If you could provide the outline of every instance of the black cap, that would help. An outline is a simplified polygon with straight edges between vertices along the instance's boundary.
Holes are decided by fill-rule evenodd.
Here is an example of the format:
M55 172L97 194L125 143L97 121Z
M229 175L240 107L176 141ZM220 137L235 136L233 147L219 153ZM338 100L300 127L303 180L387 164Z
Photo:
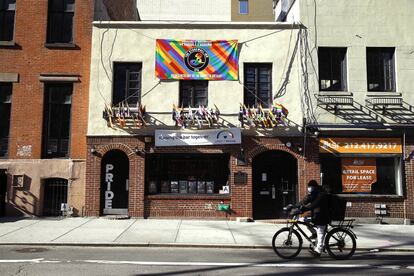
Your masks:
M313 186L314 187L318 187L319 185L317 181L315 180L310 180L307 185L309 187Z

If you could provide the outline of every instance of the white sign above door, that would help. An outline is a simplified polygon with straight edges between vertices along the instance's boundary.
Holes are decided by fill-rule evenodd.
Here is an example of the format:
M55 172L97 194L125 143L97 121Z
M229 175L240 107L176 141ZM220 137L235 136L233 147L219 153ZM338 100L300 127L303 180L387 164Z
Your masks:
M208 145L218 145L237 144L241 144L241 132L239 128L230 128L226 129L204 130L191 131L169 130L155 130L155 147L176 146L185 146Z

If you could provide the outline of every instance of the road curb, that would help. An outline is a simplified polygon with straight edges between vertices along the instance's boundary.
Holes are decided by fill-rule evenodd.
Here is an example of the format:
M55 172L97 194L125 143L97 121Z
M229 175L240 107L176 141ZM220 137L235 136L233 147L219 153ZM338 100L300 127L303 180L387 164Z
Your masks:
M241 245L219 244L188 244L166 243L0 243L0 246L29 246L34 247L38 246L45 247L106 247L157 247L194 248L207 248L240 249L272 249L272 246L260 245ZM381 252L414 252L414 248L357 248L357 251L366 251L374 253Z

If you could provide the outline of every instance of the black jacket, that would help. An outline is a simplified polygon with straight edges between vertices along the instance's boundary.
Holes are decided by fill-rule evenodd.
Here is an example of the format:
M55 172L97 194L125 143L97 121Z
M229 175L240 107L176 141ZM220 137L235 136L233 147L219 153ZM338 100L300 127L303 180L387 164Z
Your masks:
M331 222L329 211L329 199L326 192L321 188L323 187L319 187L316 191L311 194L306 195L304 199L298 204L301 206L301 211L311 211L312 216L312 220L315 225L325 225Z

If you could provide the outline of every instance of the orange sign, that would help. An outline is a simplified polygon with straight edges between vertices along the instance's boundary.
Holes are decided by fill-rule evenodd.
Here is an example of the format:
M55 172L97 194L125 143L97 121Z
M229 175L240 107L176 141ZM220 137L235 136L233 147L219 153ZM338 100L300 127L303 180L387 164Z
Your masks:
M402 154L401 138L355 138L349 137L347 138L320 138L319 144L319 148L321 153L351 153L384 154Z
M347 193L371 193L371 185L377 181L377 175L376 158L342 158L342 192Z

